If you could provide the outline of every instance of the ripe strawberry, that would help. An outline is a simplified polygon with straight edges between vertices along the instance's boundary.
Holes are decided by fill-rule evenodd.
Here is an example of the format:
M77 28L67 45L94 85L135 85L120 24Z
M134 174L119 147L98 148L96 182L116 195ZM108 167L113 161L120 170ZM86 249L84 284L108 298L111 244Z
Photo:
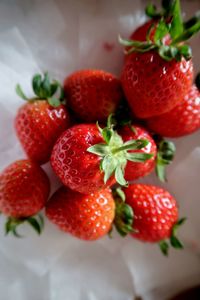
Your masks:
M153 117L147 120L147 124L150 129L159 134L166 137L180 137L192 133L200 128L200 93L194 84L190 90L188 94L184 97L184 101L170 111L160 116Z
M184 26L178 6L174 6L172 12L171 18L166 21L162 18L156 22L153 21L153 26L148 33L145 41L143 39L147 24L131 36L139 40L119 40L126 47L129 57L125 61L122 73L122 85L130 107L137 117L142 118L146 118L162 114L172 109L179 104L185 95L190 89L193 76L193 67L191 59L191 50L189 46L183 43L200 29L194 22ZM137 38L140 32L141 32L141 38Z
M60 229L73 235L80 239L87 240L96 240L107 234L111 227L114 217L115 204L110 189L104 189L91 194L85 195L76 192L64 187L62 187L56 191L52 197L48 202L46 208L46 214L50 221L57 225Z
M83 120L88 122L95 121L105 121L111 112L112 113L116 110L120 100L122 97L122 92L120 82L116 77L111 74L104 71L98 70L82 70L74 73L65 79L64 86L65 94L67 98L67 102L70 108L74 111L77 116Z
M171 245L176 248L182 248L182 245L175 235L177 227L183 223L184 219L178 220L178 211L177 204L174 198L165 190L159 187L154 186L150 185L140 184L133 184L128 187L123 189L125 200L126 205L128 205L130 210L132 208L134 214L134 218L132 226L132 230L131 235L136 238L142 241L147 242L153 242L151 243L160 242L161 250L167 255L168 245L165 239L170 239ZM121 234L120 228L123 233L127 233L131 231L129 227L127 231L126 224L120 223L119 207L123 204L118 197L116 200L116 212L118 212L118 219L116 216L115 225Z
M49 159L54 144L58 137L65 129L69 127L69 115L64 105L62 105L62 99L53 98L53 95L59 87L58 82L50 83L47 73L46 75L45 73L43 81L40 75L35 75L33 79L33 89L37 97L29 100L23 93L19 85L16 88L18 95L28 102L21 107L18 112L15 121L15 127L17 135L28 157L40 164L46 163Z
M143 53L132 53L124 66L122 73L122 85L130 107L134 114L139 118L146 118L162 114L172 109L181 102L185 94L187 94L191 85L193 77L193 66L191 60L187 61L183 58L180 62L174 60L170 61L165 61L154 51Z
M97 156L86 151L91 146L97 143L103 143L104 141L100 133L95 124L79 124L81 125L76 125L66 130L60 137L56 143L53 149L51 157L51 163L54 170L63 183L65 185L72 189L85 194L91 193L103 187L104 185L103 178L103 174L100 170L99 166L101 158ZM115 182L111 179L107 184L108 186Z
M152 154L152 158L143 163L134 161L128 161L126 166L125 169L125 178L128 182L129 181L135 180L148 174L154 169L155 165L155 161L157 152L157 148L155 143L154 141L148 132L143 128L139 126L134 125L133 127L126 125L119 132L124 142L126 142L133 139L144 139L148 141L148 145L145 147L141 149L135 150L135 152L140 153L145 153ZM133 151L133 150L129 152L130 153L134 152Z
M152 154L142 153L127 153L128 150L137 149L141 149L148 144L148 140L131 140L124 144L122 139L110 125L102 129L94 124L79 124L68 129L63 133L54 146L51 157L51 163L55 172L64 184L73 190L86 194L94 192L107 186L110 186L117 181L120 185L126 185L123 175L127 160L144 161L150 158Z
M12 232L17 236L16 230L17 226L21 224L26 221L31 225L40 233L41 229L41 219L39 216L39 222L35 217L31 217L38 213L44 206L48 198L50 187L49 181L47 176L40 166L33 162L29 160L20 160L13 163L6 168L0 175L0 211L8 217L6 225L6 233Z

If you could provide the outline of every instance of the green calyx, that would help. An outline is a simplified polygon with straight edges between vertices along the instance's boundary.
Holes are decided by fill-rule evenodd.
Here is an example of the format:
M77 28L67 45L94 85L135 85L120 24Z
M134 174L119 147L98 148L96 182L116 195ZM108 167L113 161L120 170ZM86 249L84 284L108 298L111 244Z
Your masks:
M125 195L123 191L118 187L117 189L113 190L113 196L115 200L115 215L114 224L116 229L121 236L124 237L128 234L134 232L133 225L134 215L132 207L126 203L125 202Z
M30 217L24 218L20 218L8 217L8 218L5 224L5 235L12 234L16 237L22 237L18 232L17 230L19 226L25 223L28 223L36 232L36 233L40 235L44 227L44 220L42 216L43 215L38 214Z
M158 139L157 142L157 147L156 166L156 173L161 182L165 182L166 180L166 176L165 171L167 166L172 163L173 160L175 155L176 149L175 145L173 142L162 139Z
M39 100L45 100L53 107L57 107L61 105L61 104L65 104L64 96L64 92L62 87L60 83L58 81L54 80L50 81L48 73L46 71L43 76L39 74L37 74L33 77L32 82L32 87L36 97L31 98L31 99L26 96L22 90L21 86L18 83L16 86L16 93L24 100L31 102Z
M187 218L182 218L178 220L177 223L175 223L172 229L172 233L170 238L169 241L163 240L160 243L159 241L159 246L162 253L166 256L168 255L170 244L173 248L178 249L183 249L184 247L183 243L177 238L177 231L179 227L185 223L186 219Z
M191 59L192 53L190 46L184 43L200 30L200 14L199 12L193 17L191 19L184 23L182 18L180 4L180 0L175 0L173 1L163 1L163 11L160 13L158 13L155 6L151 4L146 8L146 12L150 17L158 19L158 21L154 22L150 28L147 34L146 41L142 42L133 40L125 40L119 37L119 42L124 46L130 48L124 52L128 54L134 52L139 52L144 53L153 50L157 52L164 60L169 61L174 60L180 61L183 57L187 60ZM164 44L164 38L168 35L170 36L169 45ZM153 40L150 38L152 30L154 31Z
M137 162L142 163L151 158L152 158L153 154L137 152L129 152L129 150L138 150L143 148L148 145L148 141L144 139L132 140L128 141L124 143L120 135L113 129L114 125L112 123L112 116L109 116L106 128L101 129L97 123L97 126L103 138L105 143L96 144L88 148L87 151L101 157L100 166L100 170L104 172L104 183L106 183L110 177L114 174L116 180L119 184L123 186L127 186L128 184L124 177L124 173L127 161Z

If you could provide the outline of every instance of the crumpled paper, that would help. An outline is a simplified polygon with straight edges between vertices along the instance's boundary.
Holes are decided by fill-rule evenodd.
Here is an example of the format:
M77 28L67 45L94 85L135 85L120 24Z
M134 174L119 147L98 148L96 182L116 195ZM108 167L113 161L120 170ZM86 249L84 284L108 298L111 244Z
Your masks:
M4 217L0 218L0 279L1 299L11 300L33 300L37 299L44 300L131 300L137 295L142 296L144 300L163 300L185 287L199 283L200 273L200 243L199 232L200 228L199 215L200 202L199 197L199 179L200 159L199 132L182 139L176 140L177 154L174 164L168 168L168 183L163 185L176 197L180 205L180 215L189 217L187 222L179 232L186 245L184 252L171 250L170 257L166 258L161 255L156 245L143 244L129 237L122 239L115 232L112 240L106 237L99 241L90 243L77 240L59 231L47 219L43 235L39 237L27 227L21 227L21 233L26 237L21 239L10 237L4 237L3 227ZM61 80L75 70L83 68L101 68L119 75L123 59L122 49L117 40L118 33L126 38L137 25L145 21L145 17L142 11L146 1L119 0L105 1L86 0L82 1L62 1L16 0L15 2L3 0L0 4L0 80L1 84L0 103L0 169L15 160L25 157L15 135L13 124L14 117L17 109L23 102L15 93L15 83L20 83L27 95L32 95L30 81L31 77L35 72L48 70L51 75ZM184 8L191 15L190 11L196 11L200 6L198 0L194 1L183 1ZM60 184L47 163L44 167L48 173L53 184L52 193ZM194 61L198 68L199 56L198 49L199 37L193 40L194 52ZM161 185L157 180L154 174L140 181Z

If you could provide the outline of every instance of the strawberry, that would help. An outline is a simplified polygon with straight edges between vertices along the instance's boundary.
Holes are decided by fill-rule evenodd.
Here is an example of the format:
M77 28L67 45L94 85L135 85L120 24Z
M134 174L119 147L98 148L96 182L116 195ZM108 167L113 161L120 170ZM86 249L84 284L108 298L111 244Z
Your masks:
M188 94L184 97L184 101L170 111L160 116L153 117L147 120L147 124L150 129L159 134L166 137L179 137L190 134L199 129L200 127L200 93L194 84L190 90Z
M136 151L136 152L141 153L145 153L152 154L152 158L143 163L133 161L133 163L131 160L127 162L127 164L125 168L125 178L128 182L129 181L135 180L148 174L154 169L155 165L155 160L157 152L157 148L155 143L151 136L150 135L145 129L141 127L136 125L131 126L125 125L119 132L124 142L126 142L133 139L144 139L148 141L148 145L145 147ZM130 153L134 152L133 151L133 150L129 152Z
M148 140L130 140L124 143L122 139L109 123L107 128L102 129L94 124L79 124L68 129L60 136L53 149L51 157L51 163L55 172L64 184L73 190L86 194L94 192L107 186L110 186L117 181L120 185L127 185L123 175L126 164L128 160L137 161L144 161L152 157L152 155L148 153L129 153L126 151L141 149L148 144ZM109 118L108 123L111 122Z
M54 144L58 137L65 129L69 127L69 115L63 103L62 99L53 98L55 91L60 87L57 81L50 83L48 75L45 73L43 81L39 74L33 76L33 89L37 97L30 99L27 98L22 91L19 85L17 85L16 90L19 96L28 102L19 108L15 121L15 127L17 135L28 157L40 164L46 163L49 159Z
M178 210L176 200L164 189L152 185L140 184L132 184L128 188L124 188L121 192L123 200L118 197L116 199L116 213L115 224L120 234L125 235L130 232L133 237L145 242L159 243L162 251L166 254L169 246L167 240L169 239L172 246L176 248L182 248L183 246L176 236L176 231L179 225L183 223L185 219L178 220ZM130 211L133 210L132 216L134 215L131 229L127 224L127 218L123 219L123 214L121 213L124 202L125 199L125 204ZM128 222L131 224L129 219Z
M60 229L71 234L76 237L85 240L96 240L102 237L109 232L112 223L114 218L115 204L110 189L103 189L94 193L86 195L81 194L75 191L73 191L65 187L61 187L61 188L57 190L48 202L46 206L46 214L50 221L57 225Z
M53 149L51 157L51 164L53 169L59 178L61 179L62 183L72 189L85 194L91 193L103 187L104 185L103 178L103 174L100 170L99 166L100 162L100 157L99 157L86 151L92 145L98 143L103 143L104 141L100 133L95 124L79 124L81 125L76 125L66 130L60 137L56 143ZM110 185L115 182L111 180L106 185Z
M50 187L49 180L47 176L41 167L35 163L30 160L18 160L7 167L0 175L0 210L4 215L8 216L6 227L6 233L12 232L15 235L17 235L16 229L18 225L22 224L26 221L39 233L41 232L42 222L41 218L42 217L38 216L38 221L33 215L37 214L44 206L48 198Z
M171 20L166 21L163 17L158 22L153 22L144 42L143 37L146 27L141 28L141 38L138 40L119 40L128 50L125 52L130 56L125 61L122 73L122 85L130 107L134 114L140 118L146 118L162 114L172 109L181 102L190 89L193 77L193 65L191 59L191 50L189 46L183 43L200 29L198 21L187 23L183 23L179 9L178 1L175 1L171 14ZM138 38L138 32L134 35Z
M187 94L191 85L193 77L193 66L191 60L187 61L183 58L180 62L163 60L156 52L151 51L144 53L132 53L124 67L122 73L122 85L130 107L134 114L139 118L146 118L162 114L170 110L180 103L185 94Z
M120 82L116 77L111 74L104 71L98 70L82 70L74 73L65 79L64 86L65 94L67 98L69 107L75 112L76 116L83 120L87 122L98 121L105 121L111 112L112 113L116 110L122 96L122 92Z

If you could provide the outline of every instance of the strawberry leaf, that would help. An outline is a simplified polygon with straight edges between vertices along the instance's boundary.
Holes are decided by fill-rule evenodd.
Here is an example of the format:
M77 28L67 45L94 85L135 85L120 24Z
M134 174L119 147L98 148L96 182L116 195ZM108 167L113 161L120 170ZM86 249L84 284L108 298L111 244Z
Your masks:
M15 90L18 96L24 100L26 100L27 102L28 98L27 97L22 90L21 86L18 84L17 83Z
M130 140L124 143L123 146L127 147L126 150L130 150L141 149L145 147L149 144L148 140L144 139L139 139L135 140ZM131 126L132 129L135 134L135 129L134 131L133 126Z
M156 11L158 10L157 9L155 5L150 3L151 4L148 4L145 10L146 15L151 18L158 18L162 15Z
M156 168L156 174L159 179L161 182L165 182L167 181L165 171L166 166L165 163L160 162L158 163L157 161Z
M179 226L183 225L186 221L187 220L184 216L184 218L179 219L174 227L174 230L177 230Z
M87 151L94 154L101 156L104 156L109 154L109 149L107 145L102 143L100 143L95 145L94 145L88 148Z
M47 98L49 105L51 105L53 107L59 107L61 104L60 100L58 98L52 97L48 97L50 98Z
M172 246L173 247L177 249L183 249L184 247L182 243L181 243L177 237L173 236L171 236L170 241L170 242Z
M113 114L111 114L108 116L107 123L107 128L108 128L112 129L116 124L116 120Z
M119 234L124 237L125 236L129 233L133 233L134 231L133 227L134 213L132 207L126 203L125 202L125 195L123 191L119 188L113 190L113 196L115 200L116 207L115 214L114 224Z
M189 39L194 35L200 30L200 21L199 21L192 26L183 31L183 33L178 36L174 39L173 39L172 43L173 45L176 44L183 42Z
M105 129L102 129L101 133L102 133L103 138L107 144L108 144L111 138L113 132L112 129L111 129L107 127L103 128Z
M7 235L11 233L12 234L16 237L20 238L22 237L19 233L18 235L17 228L18 226L23 223L23 220L17 219L12 217L8 217L8 218L5 224L5 235Z
M54 95L57 91L57 90L60 85L60 83L58 81L54 80L51 84L50 89L51 87L51 90L50 95ZM63 94L61 98L65 97L64 96Z
M157 43L161 40L169 33L169 29L168 26L162 18L157 25L156 28L156 30L154 35L154 39L155 43Z
M185 22L184 23L184 29L187 29L191 27L200 21L200 10L198 11L197 11L193 17Z
M136 140L130 140L126 142L120 147L113 149L112 152L115 154L121 151L125 151L126 149L126 151L131 150L141 149L147 146L149 142L148 141L148 140L143 139L140 139Z
M37 95L39 98L40 96L40 91L41 93L40 89L41 91L42 76L40 74L36 74L33 78L32 80L32 84L33 90L36 96Z
M128 184L124 177L124 171L121 166L117 166L116 170L115 171L115 178L118 183L122 186L127 186Z
M135 47L139 47L143 46L143 42L139 41L135 41L126 39L123 39L120 35L118 38L120 44L122 44L124 46L129 47L133 46Z
M123 191L120 187L118 187L113 191L115 192L117 196L119 196L123 203L124 201L125 203L126 196L125 198L125 193Z
M115 170L118 164L118 162L116 158L109 155L108 155L104 157L102 163L102 169L104 172L104 183L106 183L110 177L111 177Z
M166 177L165 170L167 165L171 164L174 158L176 149L175 145L173 142L164 140L165 139L160 139L162 140L157 141L157 146L158 148L156 160L156 173L160 181L164 182L166 181Z
M177 0L171 5L171 10L170 12L172 17L172 21L170 25L171 25L169 31L172 38L172 39L176 39L175 38L183 33L183 22L181 13L180 2L181 1Z
M33 217L29 217L27 220L27 221L32 227L36 232L37 233L40 235L41 233L41 228L40 224L37 220L37 219Z
M160 241L159 244L160 249L162 253L166 256L168 256L169 246L169 245L166 241L162 240L164 241Z
M153 156L153 154L147 153L141 153L137 152L139 153L135 152L137 153L127 153L126 156L127 160L134 162L142 163L146 161L147 160L151 159Z
M182 218L178 220L174 225L172 229L172 233L170 239L171 246L177 249L181 249L185 247L183 245L182 243L177 237L176 235L177 233L178 228L184 224L186 220L186 218Z
M41 98L47 98L51 96L52 96L51 91L51 86L49 77L47 72L45 73L44 74L44 78L42 82L41 83L41 90L40 88L42 95L43 93L43 97Z
M18 226L23 225L21 224L27 223L39 234L41 234L42 230L44 227L44 222L43 217L39 214L37 215L25 218L19 218L19 219L11 217L8 218L5 224L5 235L7 235L10 233L14 235L16 237L22 237L17 231Z
M178 49L176 47L165 45L161 45L158 50L159 55L165 60L168 61L170 61L175 58L176 60L180 61L181 57L179 54Z
M179 49L180 58L182 56L187 60L191 59L192 57L192 51L190 46L186 44L182 44L184 45L179 46L178 50Z
M39 213L37 215L39 224L41 228L42 231L44 228L44 220L43 216Z

